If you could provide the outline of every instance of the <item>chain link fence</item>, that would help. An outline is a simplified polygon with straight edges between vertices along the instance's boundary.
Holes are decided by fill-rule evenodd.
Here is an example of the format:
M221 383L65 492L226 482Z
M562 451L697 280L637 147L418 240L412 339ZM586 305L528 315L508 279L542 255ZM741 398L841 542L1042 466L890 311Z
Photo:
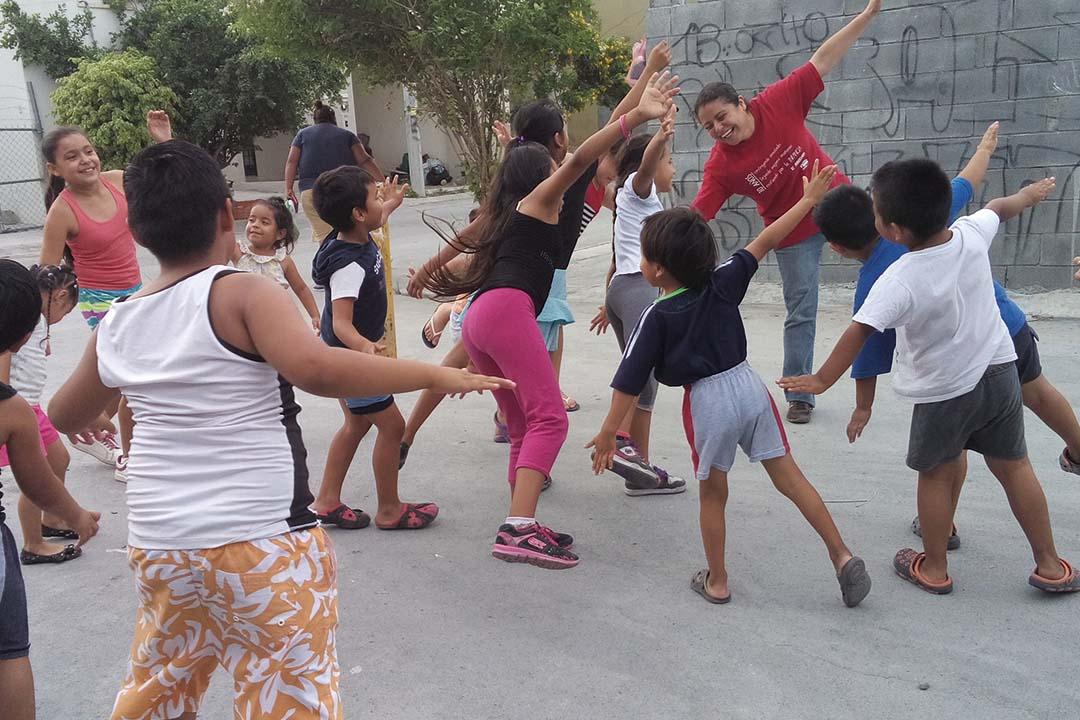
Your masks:
M44 223L45 211L43 202L44 172L39 150L41 137L40 131L33 128L0 128L0 234L41 227Z

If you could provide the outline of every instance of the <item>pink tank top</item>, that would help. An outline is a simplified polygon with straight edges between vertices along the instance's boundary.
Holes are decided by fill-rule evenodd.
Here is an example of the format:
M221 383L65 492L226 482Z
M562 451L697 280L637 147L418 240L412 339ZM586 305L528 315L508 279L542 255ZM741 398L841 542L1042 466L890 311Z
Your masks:
M108 188L116 203L116 212L113 217L103 222L96 221L85 213L68 189L62 191L59 197L65 201L75 214L79 228L78 234L67 241L75 260L75 270L81 287L102 290L122 290L131 288L141 283L141 276L136 257L135 243L127 224L128 210L125 195L103 178L102 183Z

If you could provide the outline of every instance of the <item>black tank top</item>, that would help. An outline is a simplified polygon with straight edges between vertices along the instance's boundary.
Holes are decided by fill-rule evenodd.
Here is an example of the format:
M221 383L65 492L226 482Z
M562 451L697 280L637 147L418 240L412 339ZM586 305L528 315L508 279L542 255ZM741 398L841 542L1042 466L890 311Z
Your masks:
M562 237L558 224L550 224L515 211L504 236L500 239L494 266L488 277L476 293L477 297L489 290L500 288L511 288L518 289L528 294L534 305L534 314L538 316L548 297L557 261L562 245Z

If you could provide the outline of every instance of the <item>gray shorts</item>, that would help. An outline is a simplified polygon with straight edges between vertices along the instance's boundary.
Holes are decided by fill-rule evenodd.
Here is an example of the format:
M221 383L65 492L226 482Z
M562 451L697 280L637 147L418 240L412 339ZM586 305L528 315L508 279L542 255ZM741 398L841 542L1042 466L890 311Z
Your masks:
M960 396L939 402L916 404L913 408L906 464L915 471L928 471L959 456L967 448L987 457L1008 460L1018 460L1027 456L1023 419L1023 406L1019 379L1015 363L990 365L974 389Z
M713 376L699 380L687 389L683 410L684 427L692 449L697 480L706 480L713 468L728 472L734 463L737 447L741 447L752 463L785 456L790 451L777 407L762 380L745 361L740 365Z
M659 292L657 288L650 285L640 272L614 276L606 294L605 304L609 323L616 336L620 349L625 351L626 343L636 326L643 312L657 299ZM649 411L653 410L657 389L657 382L651 373L648 382L638 397L637 408Z

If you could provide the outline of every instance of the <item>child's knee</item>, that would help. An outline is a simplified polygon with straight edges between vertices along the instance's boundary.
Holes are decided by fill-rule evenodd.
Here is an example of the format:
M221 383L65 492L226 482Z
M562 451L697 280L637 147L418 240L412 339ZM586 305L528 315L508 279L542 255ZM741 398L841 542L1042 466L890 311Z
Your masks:
M699 491L701 502L706 503L715 503L724 504L727 502L729 491L727 480L727 474L717 470L713 470L708 478L700 481L700 489Z

